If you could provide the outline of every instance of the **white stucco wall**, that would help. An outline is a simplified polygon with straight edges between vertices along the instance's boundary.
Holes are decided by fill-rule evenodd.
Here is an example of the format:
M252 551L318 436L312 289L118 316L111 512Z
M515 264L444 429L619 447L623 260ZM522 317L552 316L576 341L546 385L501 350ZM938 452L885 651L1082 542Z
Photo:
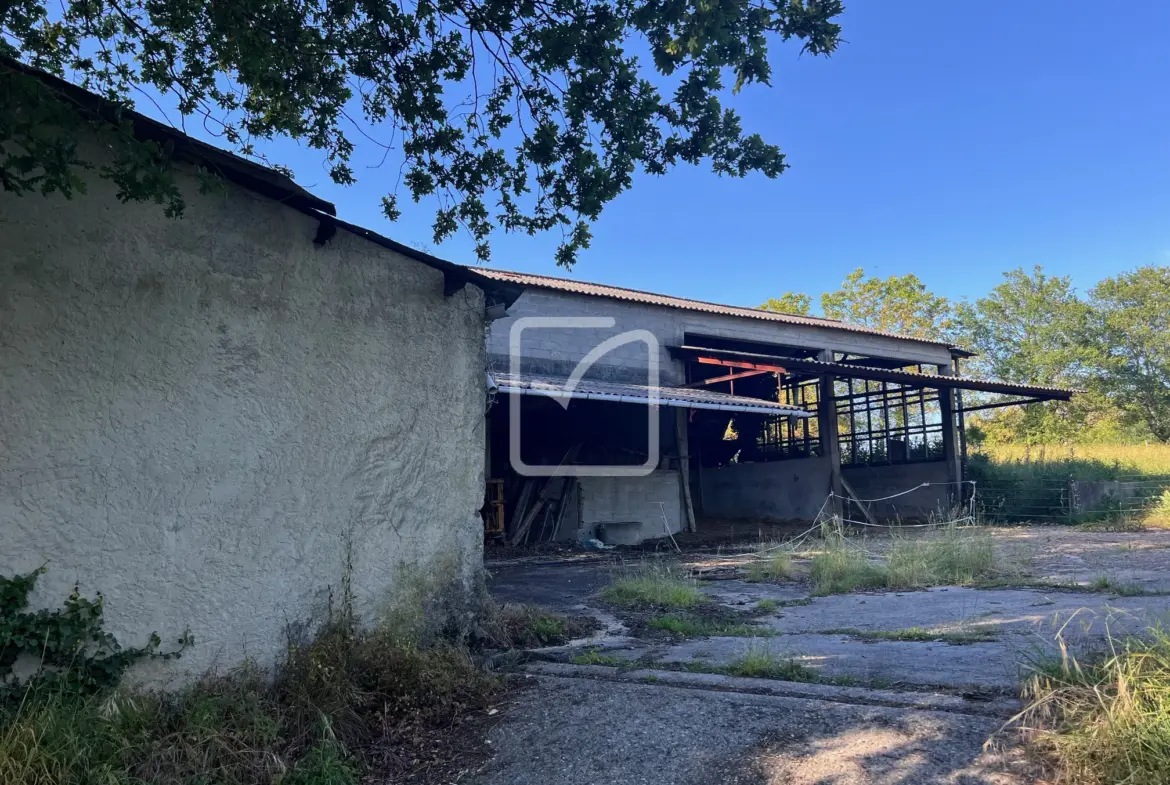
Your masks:
M473 286L444 299L442 273L341 230L323 249L312 244L318 221L239 188L199 197L194 180L185 182L188 210L181 220L166 219L157 205L119 205L106 181L93 180L87 198L0 197L0 574L29 571L47 562L36 602L57 607L73 586L106 596L107 627L126 645L140 645L155 630L168 642L189 628L197 643L179 661L147 667L151 679L169 681L251 657L270 662L283 648L286 625L318 618L342 576L347 540L352 543L353 583L359 612L372 619L419 573L461 587L477 575L482 559L484 329L481 292Z

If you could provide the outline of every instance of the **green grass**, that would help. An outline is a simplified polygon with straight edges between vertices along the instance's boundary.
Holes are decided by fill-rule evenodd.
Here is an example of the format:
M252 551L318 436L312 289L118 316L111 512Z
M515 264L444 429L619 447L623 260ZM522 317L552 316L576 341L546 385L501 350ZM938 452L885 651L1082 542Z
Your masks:
M791 580L794 575L791 556L786 550L775 550L766 554L762 554L746 565L746 580L750 582L762 582Z
M646 624L649 628L667 632L680 637L701 637L722 636L745 637L770 637L780 634L776 630L766 627L721 619L682 614L668 614L653 617L647 620Z
M763 615L775 613L780 607L779 602L773 599L764 599L757 602L753 610L756 613Z
M803 682L816 682L821 680L818 673L791 656L781 656L762 646L750 646L743 656L719 668L719 672L733 676Z
M570 660L571 664L578 665L596 665L612 667L625 667L631 664L629 660L610 655L602 654L599 650L592 649L576 655Z
M1140 584L1134 583L1121 583L1103 575L1097 577L1089 584L1087 588L1092 591L1099 592L1105 592L1121 596L1142 596L1148 593L1146 589Z
M1154 628L1143 635L1110 641L1107 651L1095 658L1078 660L1065 650L1059 659L1037 662L1023 690L1026 707L1016 719L1020 726L1028 729L1033 744L1052 757L1060 771L1060 781L1072 785L1111 785L1115 783L1170 785L1170 634Z
M958 645L992 641L996 639L995 633L989 630L975 629L941 631L918 627L911 627L894 630L883 630L871 631L852 628L836 628L820 631L820 634L829 634L846 635L863 639L872 640L922 642L942 642Z
M946 585L966 585L975 584L994 576L994 553L990 532L979 527L949 526L919 537L895 535L888 547L884 561L877 561L853 542L838 534L830 534L825 540L824 549L813 556L810 573L814 595L843 593L866 588L904 589Z
M678 570L662 567L646 568L627 574L618 576L599 593L602 599L613 604L628 607L692 608L710 601L698 588L697 582Z
M1097 444L1093 445L982 445L971 457L968 477L976 481L981 506L987 519L999 522L1041 521L1061 523L1095 522L1097 529L1130 531L1145 525L1170 525L1170 444ZM1085 511L1070 520L1067 503L1069 478L1085 481L1142 480L1146 485L1140 492L1145 500L1144 508L1123 512L1106 504L1101 510Z
M885 587L888 582L888 570L885 565L873 562L866 553L841 540L830 539L826 541L825 551L816 554L812 559L810 573L814 594L821 595L844 593L864 588L876 588Z

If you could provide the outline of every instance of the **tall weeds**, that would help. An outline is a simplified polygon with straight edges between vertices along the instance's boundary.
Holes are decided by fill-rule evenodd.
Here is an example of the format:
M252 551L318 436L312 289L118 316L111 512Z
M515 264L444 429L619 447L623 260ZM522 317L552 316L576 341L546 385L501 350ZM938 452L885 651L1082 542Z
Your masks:
M386 629L363 630L349 619L328 625L312 640L290 643L286 661L271 673L247 666L225 675L211 675L175 694L117 691L85 696L46 683L30 689L19 700L0 707L0 785L71 785L139 783L240 785L275 782L285 785L356 785L371 752L420 728L443 728L464 712L485 707L501 684L476 667L467 651L449 643L422 649Z
M1036 663L1022 691L1027 706L1014 720L1035 742L1052 756L1063 782L1073 785L1167 785L1170 781L1170 635L1163 629L1150 629L1144 635L1111 640L1107 651L1095 657L1079 660L1064 647L1058 659Z
M825 532L823 549L813 557L810 574L815 594L833 594L868 588L884 588L897 589L970 584L992 576L994 569L994 551L990 533L981 527L952 525L940 527L928 534L913 536L895 533L887 547L884 560L877 554L867 551L867 541L848 539L841 532Z

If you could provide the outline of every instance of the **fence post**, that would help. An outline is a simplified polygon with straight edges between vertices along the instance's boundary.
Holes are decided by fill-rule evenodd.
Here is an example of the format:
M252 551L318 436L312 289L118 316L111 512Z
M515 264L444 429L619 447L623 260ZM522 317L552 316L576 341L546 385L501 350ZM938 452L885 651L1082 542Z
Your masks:
M1073 526L1075 518L1074 514L1075 504L1076 482L1072 475L1070 475L1067 482L1068 516L1068 524Z

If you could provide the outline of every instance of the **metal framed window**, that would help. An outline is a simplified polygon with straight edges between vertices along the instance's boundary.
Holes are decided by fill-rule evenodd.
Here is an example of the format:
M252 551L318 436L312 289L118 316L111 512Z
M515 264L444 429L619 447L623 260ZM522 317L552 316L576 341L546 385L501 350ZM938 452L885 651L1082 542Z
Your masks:
M841 461L843 465L900 464L938 460L943 459L943 426L938 389L861 379L843 379L835 381L835 393Z

